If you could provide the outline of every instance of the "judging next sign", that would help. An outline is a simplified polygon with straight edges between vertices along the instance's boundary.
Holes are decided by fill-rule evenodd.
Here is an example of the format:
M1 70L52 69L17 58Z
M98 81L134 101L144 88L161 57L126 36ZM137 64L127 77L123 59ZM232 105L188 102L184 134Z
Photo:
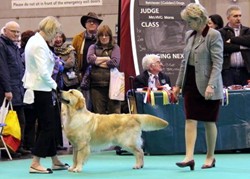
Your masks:
M188 30L185 22L181 19L180 14L181 10L183 10L187 4L192 3L197 1L193 0L178 0L180 1L172 0L131 0L130 6L131 38L132 42L133 56L136 75L140 74L142 72L141 61L143 57L147 54L155 54L159 55L164 66L163 72L169 75L173 83L176 79L178 74L180 63L183 58L184 39L185 33Z

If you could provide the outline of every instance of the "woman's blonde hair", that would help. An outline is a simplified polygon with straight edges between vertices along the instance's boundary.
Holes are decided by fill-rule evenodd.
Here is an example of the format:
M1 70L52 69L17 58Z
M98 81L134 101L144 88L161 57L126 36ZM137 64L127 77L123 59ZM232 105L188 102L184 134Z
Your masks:
M55 36L58 31L60 31L61 25L57 19L55 17L51 16L48 16L44 18L44 19L40 21L39 26L39 31L40 31L44 32L46 36L51 37Z
M196 20L201 22L198 24L202 25L207 24L208 20L208 14L205 8L200 4L195 3L191 3L187 5L181 12L181 18L186 21L192 19L198 19Z

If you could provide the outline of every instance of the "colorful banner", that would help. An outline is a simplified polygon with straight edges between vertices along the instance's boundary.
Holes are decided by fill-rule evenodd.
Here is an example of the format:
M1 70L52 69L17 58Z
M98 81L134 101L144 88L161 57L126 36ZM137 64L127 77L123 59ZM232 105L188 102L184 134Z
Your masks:
M89 6L99 6L103 5L103 4L102 0L12 0L11 3L12 3L11 5L12 9L24 9L43 8L53 8L70 7Z

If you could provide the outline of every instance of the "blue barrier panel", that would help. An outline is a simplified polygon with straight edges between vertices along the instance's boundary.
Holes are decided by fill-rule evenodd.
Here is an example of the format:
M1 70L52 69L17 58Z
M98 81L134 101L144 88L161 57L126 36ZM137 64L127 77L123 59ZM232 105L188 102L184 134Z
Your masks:
M169 122L169 126L163 130L151 132L143 132L144 148L145 152L153 155L168 154L176 154L185 152L185 138L184 136L185 118L183 102L183 98L180 99L178 104L173 104L163 105L162 93L155 92L155 104L154 106L149 103L145 103L143 102L145 94L144 92L136 92L136 96L137 106L138 113L145 114L151 114L162 118ZM219 119L217 124L218 128L218 135L216 147L216 151L234 150L250 148L250 91L244 90L240 90L238 91L229 91L229 105L225 106L221 106L221 109L219 115ZM195 150L196 153L205 153L206 151L205 135L204 130L203 124L201 121L198 126L198 132Z

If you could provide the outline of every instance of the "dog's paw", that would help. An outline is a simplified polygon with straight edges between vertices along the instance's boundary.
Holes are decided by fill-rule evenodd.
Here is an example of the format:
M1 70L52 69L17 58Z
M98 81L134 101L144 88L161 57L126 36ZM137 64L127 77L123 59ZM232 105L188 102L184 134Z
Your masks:
M136 165L132 168L135 169L139 169L143 168L143 165Z
M81 168L77 167L69 167L68 170L70 172L76 172L77 173L82 171L82 168L80 167Z
M73 169L73 173L74 172L78 173L82 171L82 168L80 167L81 168L77 167Z
M73 171L75 167L73 166L69 167L68 170L69 172L73 172Z

